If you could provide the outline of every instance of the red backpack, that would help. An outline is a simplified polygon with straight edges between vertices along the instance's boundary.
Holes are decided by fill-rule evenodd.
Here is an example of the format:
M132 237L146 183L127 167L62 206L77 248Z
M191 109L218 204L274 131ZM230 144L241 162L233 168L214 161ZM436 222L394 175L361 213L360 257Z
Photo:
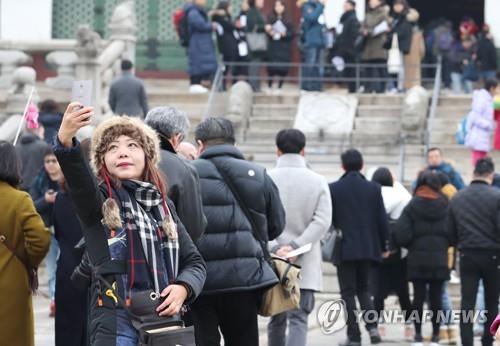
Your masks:
M174 26L178 36L180 42L183 47L188 47L189 43L189 33L187 12L183 9L178 9L174 11L172 18Z

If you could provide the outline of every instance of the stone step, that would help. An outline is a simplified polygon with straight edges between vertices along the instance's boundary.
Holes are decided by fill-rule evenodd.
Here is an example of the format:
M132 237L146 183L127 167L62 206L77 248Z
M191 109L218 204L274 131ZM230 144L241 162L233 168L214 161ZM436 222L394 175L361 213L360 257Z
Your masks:
M470 110L470 106L441 106L436 109L435 119L442 118L455 119L459 120L463 119L467 115Z
M401 106L403 102L404 98L402 95L377 94L360 94L358 97L359 105L371 105L376 106L374 105L391 106Z
M361 118L365 117L370 118L374 117L379 118L399 118L401 115L402 109L400 105L358 105L357 112L356 116Z
M294 120L297 113L297 105L288 105L274 104L260 105L258 104L253 106L252 111L252 122L255 117L266 118L273 118L277 116L286 117L292 120Z
M343 147L336 143L326 143L312 142L308 140L306 147L306 154L316 154L341 155ZM374 146L360 146L356 148L364 155L376 155L399 156L400 152L399 146ZM238 146L241 150L256 153L265 153L274 152L275 145L274 141L266 141L262 143L250 142L239 143ZM424 154L424 150L423 146L406 146L406 153L407 157L416 157L421 158Z
M294 105L298 105L300 98L300 94L296 92L284 92L283 94L277 95L271 95L259 93L260 94L254 94L253 103L255 105L283 104Z
M438 106L465 107L470 107L472 100L472 96L468 95L440 95L439 100Z
M294 119L289 117L283 117L281 118L277 117L274 119L256 118L250 120L250 124L249 128L252 130L267 129L273 129L277 132L282 129L288 128L292 128L294 124Z
M385 133L399 133L400 129L400 120L398 119L383 117L366 117L364 118L355 118L355 131L359 133L360 132L367 132L380 134Z

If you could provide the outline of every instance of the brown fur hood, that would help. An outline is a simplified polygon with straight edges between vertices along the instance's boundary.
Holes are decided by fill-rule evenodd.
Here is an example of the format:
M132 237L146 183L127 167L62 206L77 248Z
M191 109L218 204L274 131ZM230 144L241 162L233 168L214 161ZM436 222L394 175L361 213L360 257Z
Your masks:
M95 130L92 137L90 153L90 165L96 175L104 164L104 155L111 142L120 136L125 135L130 137L137 141L153 164L157 166L160 159L160 141L156 132L139 118L124 116L115 116L102 122Z

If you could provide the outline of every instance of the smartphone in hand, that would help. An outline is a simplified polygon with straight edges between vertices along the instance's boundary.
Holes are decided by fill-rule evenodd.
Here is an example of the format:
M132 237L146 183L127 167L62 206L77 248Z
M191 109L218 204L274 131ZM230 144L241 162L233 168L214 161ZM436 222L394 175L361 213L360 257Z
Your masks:
M92 80L81 80L73 82L71 101L74 102L79 102L82 106L86 107L88 106L92 106Z

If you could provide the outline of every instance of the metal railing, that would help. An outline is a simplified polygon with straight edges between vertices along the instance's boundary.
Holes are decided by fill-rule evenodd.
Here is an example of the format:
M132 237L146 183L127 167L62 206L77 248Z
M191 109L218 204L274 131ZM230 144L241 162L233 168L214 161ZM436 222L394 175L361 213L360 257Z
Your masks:
M430 146L431 132L432 134L433 125L439 101L439 97L441 88L442 74L442 58L443 57L439 56L437 65L436 72L434 79L434 86L432 94L430 110L428 115L426 128L424 134L424 145L425 151L426 153Z
M263 73L273 67L287 69L289 74L281 78L275 77L274 81L281 79L288 89L299 91L308 82L318 82L322 90L341 84L354 84L356 90L353 94L358 95L364 91L362 86L379 83L379 91L385 92L389 91L387 87L390 82L396 89L398 85L398 77L387 73L387 63L363 63L345 64L344 71L351 69L348 76L342 72L337 71L334 65L330 64L283 63L261 62L220 62L212 84L204 117L210 115L213 108L213 104L218 94L222 92L222 85L237 80L244 80L250 82L258 80L263 83L269 81L269 75ZM424 64L405 66L405 70L420 69L422 78L416 79L403 78L404 83L419 84L432 92L430 106L427 116L426 126L423 132L423 142L425 150L429 148L430 137L437 108L441 86L442 62L440 58L437 64ZM399 146L398 172L400 177L404 178L407 154L406 155L407 139L401 131L394 144ZM253 66L259 66L259 73L253 76L244 73L233 77L230 72L236 68L243 72ZM311 69L315 68L319 69L319 76L307 76L307 68ZM370 69L378 69L382 76L370 77ZM243 124L249 124L249 119L244 119ZM435 74L432 78L423 76ZM432 73L423 73L429 69ZM230 71L225 73L226 69ZM401 80L399 83L401 88Z

